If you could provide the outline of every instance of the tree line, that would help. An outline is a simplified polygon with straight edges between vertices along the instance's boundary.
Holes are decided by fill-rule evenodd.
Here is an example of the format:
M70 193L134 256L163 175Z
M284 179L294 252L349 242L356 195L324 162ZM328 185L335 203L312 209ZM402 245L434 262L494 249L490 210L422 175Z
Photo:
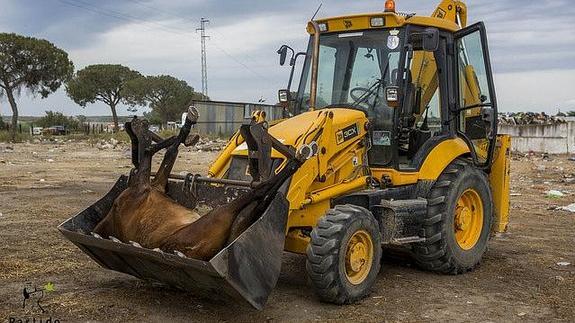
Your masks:
M118 64L100 64L90 65L75 72L74 65L65 51L46 40L9 33L0 33L0 99L6 98L12 110L11 131L11 139L15 140L18 118L17 98L23 91L45 98L56 91L63 85L69 98L82 107L101 101L110 108L115 130L118 131L117 105L124 104L134 108L145 107L151 109L146 115L152 123L165 124L170 120L178 120L181 114L191 100L207 100L208 98L197 92L184 81L168 75L152 76L144 76L139 72Z

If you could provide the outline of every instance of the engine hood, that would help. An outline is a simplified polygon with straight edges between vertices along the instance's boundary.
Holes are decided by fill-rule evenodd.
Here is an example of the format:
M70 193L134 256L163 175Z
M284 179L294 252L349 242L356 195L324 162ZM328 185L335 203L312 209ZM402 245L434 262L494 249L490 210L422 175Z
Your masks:
M298 138L308 130L319 115L320 111L316 110L303 113L282 121L270 127L269 132L272 136L285 145L294 146ZM338 132L344 131L347 128L351 127L355 124L358 130L358 136L360 131L364 131L368 119L363 112L356 109L334 108L327 110L333 113L333 123L335 132L331 134L323 134L336 137ZM247 146L244 142L233 151L233 155L247 155ZM274 150L271 157L278 158L282 156ZM322 112L326 111L324 108Z

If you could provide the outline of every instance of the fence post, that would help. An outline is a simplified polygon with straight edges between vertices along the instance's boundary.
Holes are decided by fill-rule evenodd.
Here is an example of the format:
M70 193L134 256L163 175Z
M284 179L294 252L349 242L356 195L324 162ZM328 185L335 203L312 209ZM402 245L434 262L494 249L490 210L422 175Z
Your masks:
M570 154L575 154L575 121L567 121L567 132L568 136L567 140L568 142L567 153Z

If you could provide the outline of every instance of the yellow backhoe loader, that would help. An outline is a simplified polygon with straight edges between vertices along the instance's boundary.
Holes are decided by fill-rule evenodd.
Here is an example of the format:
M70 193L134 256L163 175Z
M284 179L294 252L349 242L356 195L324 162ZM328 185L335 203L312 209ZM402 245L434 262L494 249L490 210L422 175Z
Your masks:
M510 137L497 134L497 104L484 23L467 26L467 8L462 1L443 0L430 17L398 13L393 0L387 0L383 12L311 20L306 28L310 36L307 52L297 53L285 45L278 51L282 65L288 60L291 72L288 88L279 92L279 98L285 109L285 119L267 122L263 112L258 112L234 135L211 167L207 175L172 176L167 194L184 206L200 204L212 206L224 203L286 167L290 150L306 156L300 167L280 189L262 215L253 225L209 261L201 261L157 250L149 250L130 243L94 237L90 233L125 187L127 178L123 176L103 199L59 226L64 235L104 267L130 274L143 279L162 282L210 297L231 297L242 299L257 308L262 308L278 279L283 250L306 255L308 274L320 300L340 304L349 303L365 297L372 287L381 266L382 246L393 245L408 248L421 268L443 274L462 274L478 266L492 233L507 231L509 208L509 169ZM299 57L304 59L299 86L293 93L290 88Z

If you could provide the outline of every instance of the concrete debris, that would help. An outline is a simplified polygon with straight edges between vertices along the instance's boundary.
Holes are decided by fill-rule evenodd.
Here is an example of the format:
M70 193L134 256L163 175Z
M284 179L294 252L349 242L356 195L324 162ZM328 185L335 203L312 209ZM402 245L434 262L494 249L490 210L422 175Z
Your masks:
M109 139L111 140L105 141L107 140L102 140L98 141L95 145L99 150L103 150L114 149L118 146L119 142L119 141L113 138Z
M131 149L124 149L122 152L123 157L127 158L131 158L132 156Z
M42 182L45 182L45 179L41 179L38 181Z
M559 266L568 266L572 264L569 262L561 261L563 262L557 262L556 264Z
M197 144L191 147L192 151L200 151L198 152L207 151L219 151L226 147L227 141L223 139L216 139L212 140L207 138L200 138L200 139Z
M572 203L572 204L562 207L558 207L557 210L561 210L573 213L575 213L575 203Z
M3 146L5 147L0 147L0 152L7 153L13 153L14 151L14 147L12 146Z
M46 162L50 162L48 163L54 162L54 159L46 159Z
M563 117L550 116L543 112L539 113L529 112L518 112L516 113L501 113L499 116L499 124L508 125L539 125L558 124L567 122Z
M566 195L562 192L557 190L550 190L546 192L547 197L554 198L559 198L564 196Z

